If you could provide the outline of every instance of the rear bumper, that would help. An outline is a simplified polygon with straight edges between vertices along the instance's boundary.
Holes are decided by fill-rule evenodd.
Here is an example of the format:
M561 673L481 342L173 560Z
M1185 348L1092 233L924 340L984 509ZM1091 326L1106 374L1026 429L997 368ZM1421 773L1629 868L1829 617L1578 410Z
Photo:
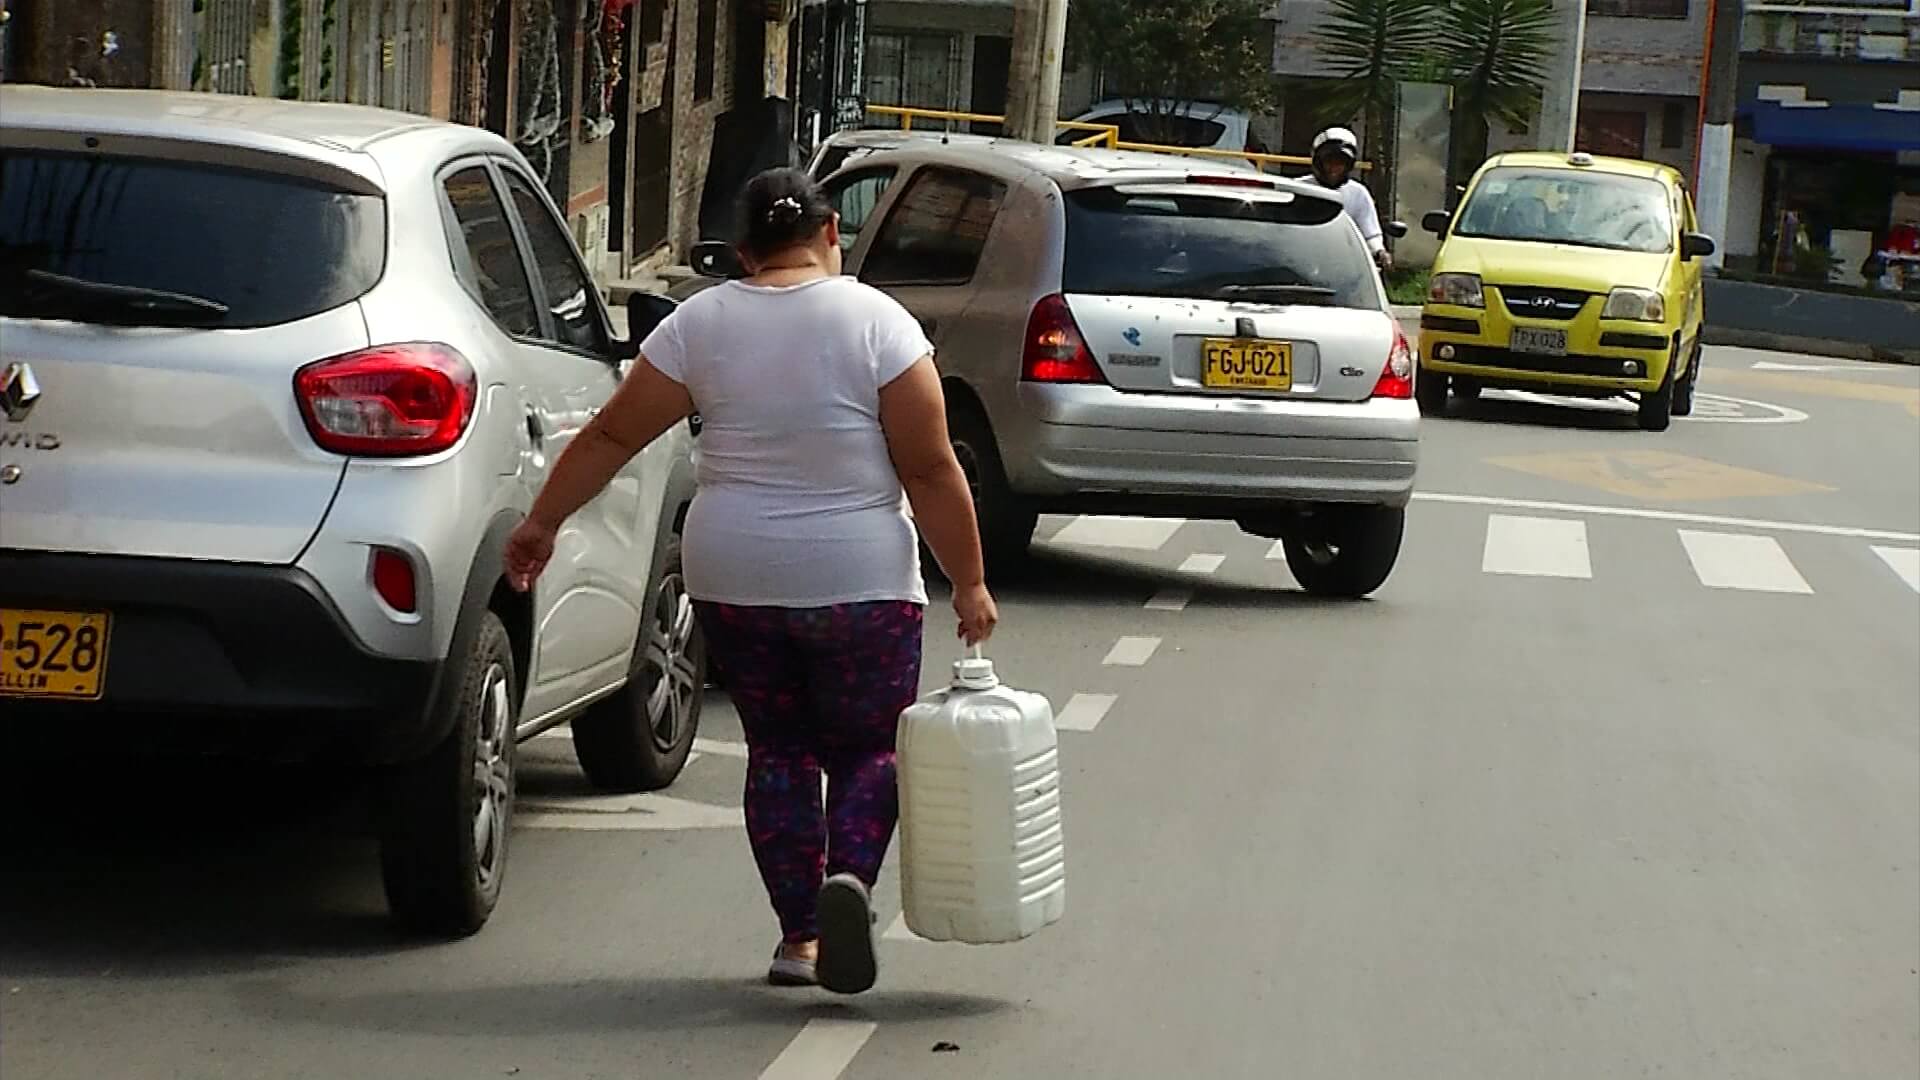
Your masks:
M1101 387L1028 387L1022 387L1020 415L999 439L1014 490L1050 508L1111 507L1147 512L1154 501L1267 507L1274 503L1340 502L1403 505L1411 498L1418 461L1419 412L1415 402L1381 399L1361 403L1283 402L1195 397L1146 398Z
M110 739L114 749L227 753L290 760L342 756L374 763L414 757L432 743L429 708L443 664L377 656L360 641L314 579L297 568L160 559L0 551L0 607L109 612L112 618L102 698L87 703L0 697L10 740L31 729L56 738Z

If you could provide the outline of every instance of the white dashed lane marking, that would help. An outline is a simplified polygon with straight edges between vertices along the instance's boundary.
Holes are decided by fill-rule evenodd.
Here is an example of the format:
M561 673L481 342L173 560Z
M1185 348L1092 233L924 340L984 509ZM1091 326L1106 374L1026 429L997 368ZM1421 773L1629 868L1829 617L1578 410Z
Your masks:
M784 1051L760 1075L760 1080L833 1080L841 1075L878 1028L875 1022L838 1018L811 1019Z
M1158 637L1129 637L1119 639L1102 662L1106 666L1140 667L1148 663L1160 645L1162 639Z
M1712 588L1777 593L1810 594L1814 591L1795 567L1778 541L1766 536L1684 530L1678 533L1701 584Z
M1585 523L1578 520L1493 514L1488 517L1483 556L1482 571L1495 574L1580 579L1590 579L1592 575Z
M1874 546L1872 550L1884 562L1915 592L1920 593L1920 549L1883 546Z
M1158 551L1186 524L1185 519L1164 519L1082 516L1074 520L1053 537L1054 543L1144 551Z
M1193 594L1190 590L1169 588L1161 591L1148 600L1145 606L1147 610L1163 612L1181 612L1192 602Z
M1216 573L1225 562L1226 556L1219 554L1195 554L1188 557L1179 568L1180 572L1188 574L1209 575Z
M1092 732L1096 728L1117 701L1117 695L1090 693L1076 693L1056 717L1055 726L1058 731Z

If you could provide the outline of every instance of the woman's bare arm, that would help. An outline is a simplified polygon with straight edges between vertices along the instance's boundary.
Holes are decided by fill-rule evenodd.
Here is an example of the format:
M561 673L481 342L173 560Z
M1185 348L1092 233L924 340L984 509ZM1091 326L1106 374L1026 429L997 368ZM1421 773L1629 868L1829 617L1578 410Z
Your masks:
M533 522L554 530L603 489L631 458L694 410L692 401L685 387L662 373L642 356L638 358L602 411L571 441L555 465L529 515Z

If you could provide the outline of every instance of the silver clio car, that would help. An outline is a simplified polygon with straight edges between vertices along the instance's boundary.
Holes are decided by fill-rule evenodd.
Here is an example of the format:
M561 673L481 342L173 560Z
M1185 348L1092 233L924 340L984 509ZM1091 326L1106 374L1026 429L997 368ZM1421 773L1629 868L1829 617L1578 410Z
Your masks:
M643 453L564 530L550 568L529 597L504 584L501 548L561 451L612 394L637 348L614 336L602 299L544 188L510 144L485 131L370 109L225 96L9 87L0 90L0 711L9 735L58 730L110 751L221 752L373 768L389 906L404 923L433 934L473 933L499 899L513 812L516 742L567 721L589 779L615 791L662 787L679 774L695 737L705 660L679 574L677 529L693 493L690 429L683 425ZM628 309L636 336L659 321L665 301L640 295Z
M852 156L823 183L841 215L847 272L891 294L919 317L938 350L955 446L970 476L990 560L1002 565L1026 551L1043 511L1228 519L1254 534L1282 540L1292 573L1313 594L1358 598L1380 587L1397 559L1417 467L1420 415L1414 399L1414 361L1359 232L1330 193L1308 184L1176 157L992 141L949 145L923 140Z

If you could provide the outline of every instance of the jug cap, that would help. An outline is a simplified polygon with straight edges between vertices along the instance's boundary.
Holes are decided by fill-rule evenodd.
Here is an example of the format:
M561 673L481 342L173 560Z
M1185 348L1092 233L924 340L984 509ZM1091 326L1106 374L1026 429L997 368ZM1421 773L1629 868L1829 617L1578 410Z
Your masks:
M953 686L958 689L987 690L996 688L999 684L992 661L984 657L979 647L975 646L971 656L961 659L954 664Z

